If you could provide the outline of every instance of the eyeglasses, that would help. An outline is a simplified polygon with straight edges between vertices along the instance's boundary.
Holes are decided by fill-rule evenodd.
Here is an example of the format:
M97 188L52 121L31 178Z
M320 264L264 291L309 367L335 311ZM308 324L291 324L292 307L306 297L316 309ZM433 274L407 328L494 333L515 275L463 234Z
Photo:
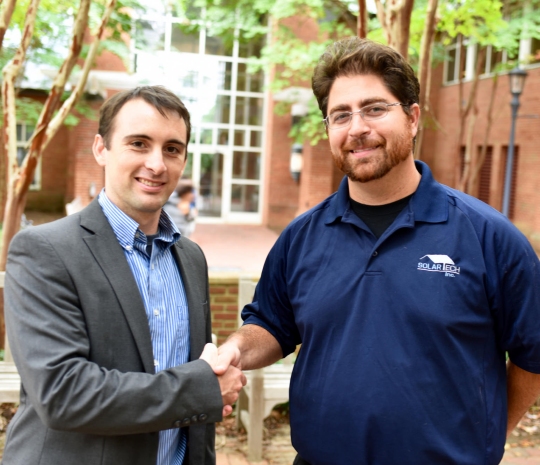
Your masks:
M386 116L389 111L389 107L396 106L409 106L408 104L394 103L389 104L387 103L378 102L363 107L359 110L352 112L343 112L341 111L332 113L323 119L324 122L329 129L341 129L349 126L352 120L353 114L359 114L364 121L372 121L380 119Z

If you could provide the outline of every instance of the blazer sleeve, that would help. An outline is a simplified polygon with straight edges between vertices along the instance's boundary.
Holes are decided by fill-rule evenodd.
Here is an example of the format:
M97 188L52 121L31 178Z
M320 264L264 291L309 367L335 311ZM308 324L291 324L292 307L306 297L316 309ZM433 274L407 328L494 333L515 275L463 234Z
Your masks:
M211 368L205 361L197 360L153 374L131 371L125 372L112 368L107 369L91 360L91 343L76 287L61 254L53 246L48 237L37 227L23 230L12 240L6 269L5 300L6 325L13 356L22 380L21 400L31 404L44 424L53 429L103 435L117 435L152 432L186 425L185 420L196 419L200 424L222 420L222 400L218 381ZM66 249L64 253L77 253Z

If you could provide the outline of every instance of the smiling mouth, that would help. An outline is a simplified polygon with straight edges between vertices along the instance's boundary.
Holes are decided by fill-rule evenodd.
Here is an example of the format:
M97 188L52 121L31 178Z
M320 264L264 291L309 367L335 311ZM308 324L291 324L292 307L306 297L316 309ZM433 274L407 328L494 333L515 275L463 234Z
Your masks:
M377 146L372 146L368 147L364 147L359 149L353 149L349 150L350 153L354 153L359 154L371 151L379 147Z
M154 182L140 178L136 178L139 182L149 187L158 187L163 185L166 183L160 182Z

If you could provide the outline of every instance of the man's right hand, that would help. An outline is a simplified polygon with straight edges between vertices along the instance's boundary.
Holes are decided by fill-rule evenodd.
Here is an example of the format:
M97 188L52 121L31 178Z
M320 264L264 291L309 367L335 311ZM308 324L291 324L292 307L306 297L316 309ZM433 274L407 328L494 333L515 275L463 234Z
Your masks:
M218 348L213 344L206 344L200 358L206 361L211 367L217 375L223 401L223 417L232 413L232 406L238 398L240 391L247 381L245 376L239 368L230 363L223 367L228 359L222 363L218 357ZM220 368L218 371L218 363Z

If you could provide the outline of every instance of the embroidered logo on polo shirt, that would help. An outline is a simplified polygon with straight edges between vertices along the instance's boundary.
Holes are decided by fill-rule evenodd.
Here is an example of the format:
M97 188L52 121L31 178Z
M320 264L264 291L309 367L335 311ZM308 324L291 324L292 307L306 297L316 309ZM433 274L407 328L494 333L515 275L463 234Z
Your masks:
M417 269L420 271L439 272L444 273L446 277L454 277L460 274L460 269L449 256L440 254L429 254L420 258Z

